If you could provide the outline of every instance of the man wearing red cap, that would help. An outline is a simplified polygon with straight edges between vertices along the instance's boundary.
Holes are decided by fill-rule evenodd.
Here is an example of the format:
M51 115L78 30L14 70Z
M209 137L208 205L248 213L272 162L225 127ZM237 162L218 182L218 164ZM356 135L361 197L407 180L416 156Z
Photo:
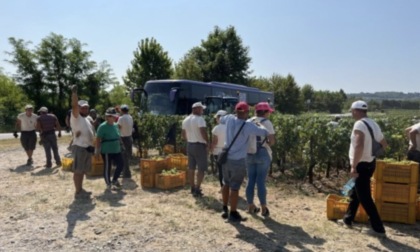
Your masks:
M223 200L223 211L222 218L227 218L231 221L236 222L247 220L242 217L237 210L237 206L239 197L239 190L244 180L246 173L246 162L248 143L251 136L255 136L268 137L268 132L266 129L262 128L251 122L247 122L249 110L249 105L245 102L239 102L235 107L236 115L227 115L222 117L220 121L222 124L226 124L226 136L225 149L233 143L228 153L227 159L226 163L222 165L223 175L223 184L224 184L222 192ZM228 202L230 202L230 213L228 210ZM237 137L234 142L233 140L237 134Z

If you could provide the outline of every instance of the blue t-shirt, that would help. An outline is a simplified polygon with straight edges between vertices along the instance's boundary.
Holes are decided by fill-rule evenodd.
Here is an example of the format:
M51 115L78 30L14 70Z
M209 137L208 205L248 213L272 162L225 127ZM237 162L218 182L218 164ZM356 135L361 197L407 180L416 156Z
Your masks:
M247 122L245 120L239 119L233 115L228 115L221 117L220 124L226 124L226 137L225 148L229 147L229 146L244 122L245 124L242 129L229 151L228 154L228 159L234 160L238 160L246 158L247 154L248 142L251 136L260 136L265 137L268 135L268 131L266 129L258 127L257 125L251 122Z
M120 138L120 134L119 129L117 124L110 125L105 120L98 128L97 133L97 137L101 139L101 153L105 154L114 153L120 153L121 151Z

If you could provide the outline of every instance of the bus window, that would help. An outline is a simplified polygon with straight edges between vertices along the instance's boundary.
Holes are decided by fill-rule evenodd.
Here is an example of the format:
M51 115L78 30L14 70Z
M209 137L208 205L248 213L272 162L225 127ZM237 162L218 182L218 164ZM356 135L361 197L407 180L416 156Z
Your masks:
M220 97L206 97L205 101L205 105L207 106L206 110L206 114L213 114L217 112L217 111L222 109L223 105L222 104L222 98Z

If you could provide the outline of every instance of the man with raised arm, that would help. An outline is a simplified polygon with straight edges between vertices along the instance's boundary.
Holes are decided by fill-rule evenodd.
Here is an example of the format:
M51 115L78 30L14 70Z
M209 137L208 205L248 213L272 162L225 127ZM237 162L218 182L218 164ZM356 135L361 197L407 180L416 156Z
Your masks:
M73 84L72 89L72 109L70 121L72 126L73 132L72 154L74 159L72 168L74 173L73 177L75 188L75 198L86 196L90 196L90 192L85 191L83 188L83 183L84 175L91 170L92 156L93 154L88 147L92 147L94 139L94 130L92 125L87 118L89 114L89 105L87 101L83 100L78 101L77 86Z

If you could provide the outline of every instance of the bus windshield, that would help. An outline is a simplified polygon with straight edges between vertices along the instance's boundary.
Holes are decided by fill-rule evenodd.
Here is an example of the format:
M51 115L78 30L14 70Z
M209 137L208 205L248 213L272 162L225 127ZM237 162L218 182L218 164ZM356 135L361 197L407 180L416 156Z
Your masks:
M177 83L162 82L160 83L155 83L152 85L146 83L145 90L148 96L147 101L147 108L149 108L151 114L159 115L163 114L170 115L174 115L176 111L177 107L177 100L176 91Z

